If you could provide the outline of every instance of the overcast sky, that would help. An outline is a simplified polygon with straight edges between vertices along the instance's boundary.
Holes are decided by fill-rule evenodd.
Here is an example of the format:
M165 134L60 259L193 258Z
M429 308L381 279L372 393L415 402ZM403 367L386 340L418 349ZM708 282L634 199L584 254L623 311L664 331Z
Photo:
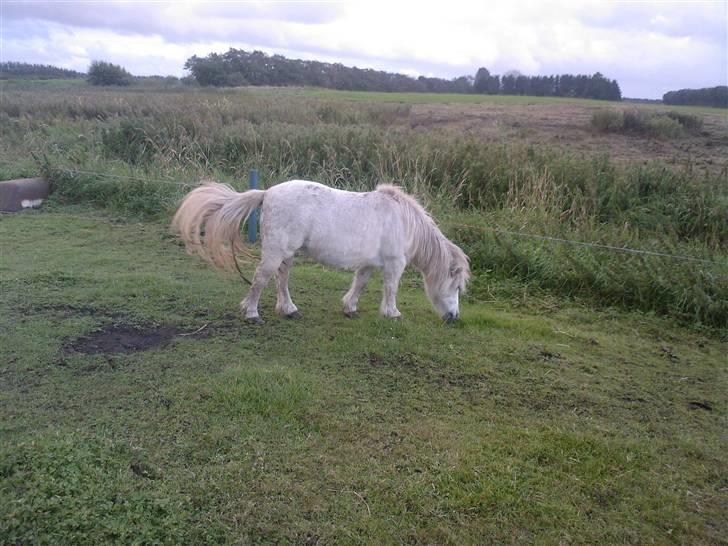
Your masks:
M282 54L288 57L320 60L405 73L449 78L473 74L482 65L497 75L513 69L528 75L599 72L618 81L625 97L660 98L665 91L727 84L728 57L728 1L544 1L504 0L499 2L450 0L401 2L395 0L350 2L126 1L28 1L0 0L0 60L57 65L85 72L92 60L104 60L120 64L135 75L184 75L183 64L191 56L226 51L231 47Z

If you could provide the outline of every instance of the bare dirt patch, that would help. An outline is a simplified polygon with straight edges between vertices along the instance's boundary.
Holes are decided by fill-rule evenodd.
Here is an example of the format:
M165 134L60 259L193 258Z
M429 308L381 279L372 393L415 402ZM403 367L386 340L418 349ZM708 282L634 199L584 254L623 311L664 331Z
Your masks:
M572 104L414 104L406 123L416 131L450 132L454 135L476 137L488 142L519 142L536 147L546 146L578 154L593 155L607 154L618 162L643 163L657 160L676 165L688 165L694 168L704 168L711 172L718 172L725 167L728 154L728 116L722 113L698 114L705 121L701 134L666 140L636 136L599 133L591 127L591 117L595 111L606 108L623 109L635 108L631 103L612 106ZM667 112L671 107L665 106Z
M66 352L74 352L86 354L130 353L149 350L153 348L166 346L173 339L182 332L176 327L167 326L143 328L122 324L112 324L90 334L75 339L65 344Z
M159 347L163 348L176 339L191 339L200 340L240 330L240 325L233 320L223 318L207 322L197 328L192 327L164 326L138 326L117 321L108 323L92 333L66 340L62 347L65 355L76 353L91 355L102 354L120 354L146 351ZM75 308L70 312L73 314L79 309ZM93 316L100 317L92 312Z
M713 411L713 408L710 402L704 401L688 401L688 407L693 410L697 409L707 411Z

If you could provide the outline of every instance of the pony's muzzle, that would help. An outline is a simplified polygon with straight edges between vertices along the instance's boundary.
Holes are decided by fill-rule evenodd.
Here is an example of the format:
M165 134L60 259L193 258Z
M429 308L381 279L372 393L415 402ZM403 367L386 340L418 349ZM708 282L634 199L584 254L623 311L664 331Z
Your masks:
M446 322L451 323L457 321L459 318L459 314L457 313L448 312L443 316L443 320Z

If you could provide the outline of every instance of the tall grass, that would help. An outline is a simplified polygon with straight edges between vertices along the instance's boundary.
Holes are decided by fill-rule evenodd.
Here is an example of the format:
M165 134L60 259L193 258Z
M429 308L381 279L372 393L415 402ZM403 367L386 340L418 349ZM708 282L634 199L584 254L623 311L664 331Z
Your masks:
M689 134L697 134L703 129L703 120L699 116L675 111L663 112L633 109L624 111L609 109L596 111L592 116L591 121L592 127L601 132L610 132L667 139L680 137Z
M613 244L659 249L716 261L718 265L621 256L583 247L561 247L556 251L535 240L495 238L483 230L452 230L455 237L468 245L475 271L518 277L558 293L590 297L597 301L665 313L696 323L725 327L728 317L725 261L728 238L728 187L725 168L720 174L670 168L661 163L622 166L606 157L577 156L516 143L487 144L472 138L451 139L408 129L409 105L352 103L292 96L269 97L216 91L158 94L97 92L74 96L42 93L8 94L0 105L0 127L4 136L0 151L5 158L30 151L52 182L58 197L93 203L137 215L165 217L188 188L202 178L218 178L243 188L248 169L256 167L267 185L295 177L314 179L336 187L367 191L383 181L401 184L427 201L445 225L455 216L486 229L482 221L485 214L512 229ZM700 123L666 117L683 127Z

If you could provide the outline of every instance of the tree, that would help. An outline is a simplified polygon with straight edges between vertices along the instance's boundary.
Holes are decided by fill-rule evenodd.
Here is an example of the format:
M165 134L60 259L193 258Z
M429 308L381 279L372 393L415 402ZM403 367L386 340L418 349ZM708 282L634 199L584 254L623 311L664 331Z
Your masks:
M502 86L501 92L505 95L516 95L516 76L512 74L507 74L503 76L501 80Z
M515 91L517 95L530 95L530 78L526 76L521 75L516 78L515 83Z
M123 86L131 84L133 76L121 66L103 61L93 61L89 67L87 81L92 85L98 85L102 86L117 85Z
M491 95L495 95L500 93L500 77L496 75L489 78L486 88L486 93Z
M474 76L462 76L447 80L442 78L421 76L416 79L405 75L366 68L349 67L339 63L329 63L287 58L281 55L269 55L260 51L249 52L232 48L228 52L221 54L213 53L203 58L193 56L186 61L185 67L200 85L227 86L250 85L254 86L269 85L277 86L302 85L347 90L402 92L464 93L555 96L566 96L620 100L621 96L616 81L610 81L599 73L593 76L573 75L549 76L526 76L517 71L510 71L501 77L493 74L485 67L479 68Z
M220 55L213 53L205 58L200 58L194 56L187 60L184 66L185 69L190 70L191 74L200 85L205 86L211 85L214 86L224 86L227 82L227 69L224 61Z
M0 79L17 79L21 78L34 79L42 79L82 78L86 75L74 70L61 68L50 65L33 64L9 61L11 62L0 62Z
M500 91L500 77L491 75L487 68L481 67L478 70L473 81L473 92L481 94L498 94Z
M711 88L691 89L683 89L675 91L669 91L663 95L663 101L665 104L680 105L695 105L728 108L728 86L719 86Z
M483 94L487 92L491 76L489 71L486 67L482 67L477 70L474 81L473 88L475 93Z

